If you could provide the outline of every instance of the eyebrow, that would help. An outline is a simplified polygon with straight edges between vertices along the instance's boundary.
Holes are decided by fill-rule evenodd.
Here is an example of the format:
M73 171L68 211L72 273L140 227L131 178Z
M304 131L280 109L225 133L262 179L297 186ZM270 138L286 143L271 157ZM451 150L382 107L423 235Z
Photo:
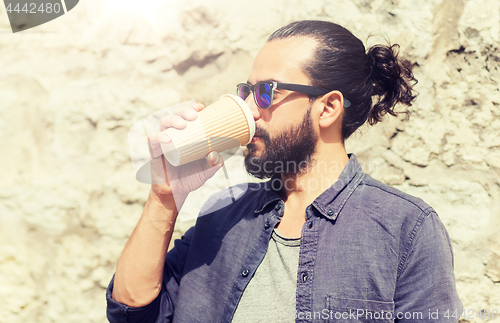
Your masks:
M258 82L270 82L283 83L278 80L274 79L265 79L267 80L262 80ZM253 85L255 84L251 84L248 79L247 82L249 84ZM258 83L257 81L256 83Z

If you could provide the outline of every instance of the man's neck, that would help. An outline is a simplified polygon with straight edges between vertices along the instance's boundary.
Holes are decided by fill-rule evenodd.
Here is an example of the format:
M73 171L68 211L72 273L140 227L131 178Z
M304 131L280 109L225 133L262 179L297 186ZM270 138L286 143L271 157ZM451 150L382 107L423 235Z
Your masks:
M285 208L282 220L278 225L278 229L283 236L290 237L300 237L303 224L306 220L305 210L315 199L337 181L343 169L349 160L343 144L325 153L316 153L314 156L314 161L309 169L304 173L297 176L289 176L281 175L282 185L281 195L285 203Z
M284 201L297 206L304 205L305 207L312 203L317 197L337 181L339 176L349 160L348 156L343 145L325 152L319 152L314 155L310 166L306 172L296 175L288 176L281 174L282 184L282 197Z

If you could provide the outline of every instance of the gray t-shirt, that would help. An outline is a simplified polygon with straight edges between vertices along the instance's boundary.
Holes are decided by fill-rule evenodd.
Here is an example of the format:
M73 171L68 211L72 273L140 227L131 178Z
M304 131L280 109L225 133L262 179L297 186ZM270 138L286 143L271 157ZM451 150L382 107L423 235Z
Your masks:
M295 322L296 292L298 264L300 245L300 238L287 238L280 235L275 228L270 241L267 252L262 262L257 269L254 275L245 289L239 302L232 320L233 323L286 322Z

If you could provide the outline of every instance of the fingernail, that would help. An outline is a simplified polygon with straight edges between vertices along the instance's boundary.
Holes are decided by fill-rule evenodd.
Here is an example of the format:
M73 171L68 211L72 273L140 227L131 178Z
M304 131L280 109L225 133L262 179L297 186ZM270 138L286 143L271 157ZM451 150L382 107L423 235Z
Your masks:
M160 142L165 143L169 143L171 140L169 136L164 133L161 133L159 140L160 138Z
M217 163L218 165L219 159L219 155L214 151L213 151L208 155L208 159L212 166L213 168Z
M212 157L213 162L214 166L216 164L218 164L219 160L219 155L217 154L213 154Z
M222 160L221 156L216 152L214 152L214 164L219 164Z

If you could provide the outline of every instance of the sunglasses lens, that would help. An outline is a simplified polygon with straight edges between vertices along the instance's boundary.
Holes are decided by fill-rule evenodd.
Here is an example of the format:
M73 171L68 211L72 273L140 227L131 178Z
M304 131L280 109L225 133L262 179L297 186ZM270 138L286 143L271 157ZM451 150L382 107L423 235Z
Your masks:
M248 85L242 84L243 85L238 85L237 90L237 95L244 100L249 96L250 92L250 88Z
M255 90L257 105L261 108L265 109L270 107L271 105L271 98L272 100L271 93L271 89L270 85L265 83L260 83L262 84L257 84L257 86Z

